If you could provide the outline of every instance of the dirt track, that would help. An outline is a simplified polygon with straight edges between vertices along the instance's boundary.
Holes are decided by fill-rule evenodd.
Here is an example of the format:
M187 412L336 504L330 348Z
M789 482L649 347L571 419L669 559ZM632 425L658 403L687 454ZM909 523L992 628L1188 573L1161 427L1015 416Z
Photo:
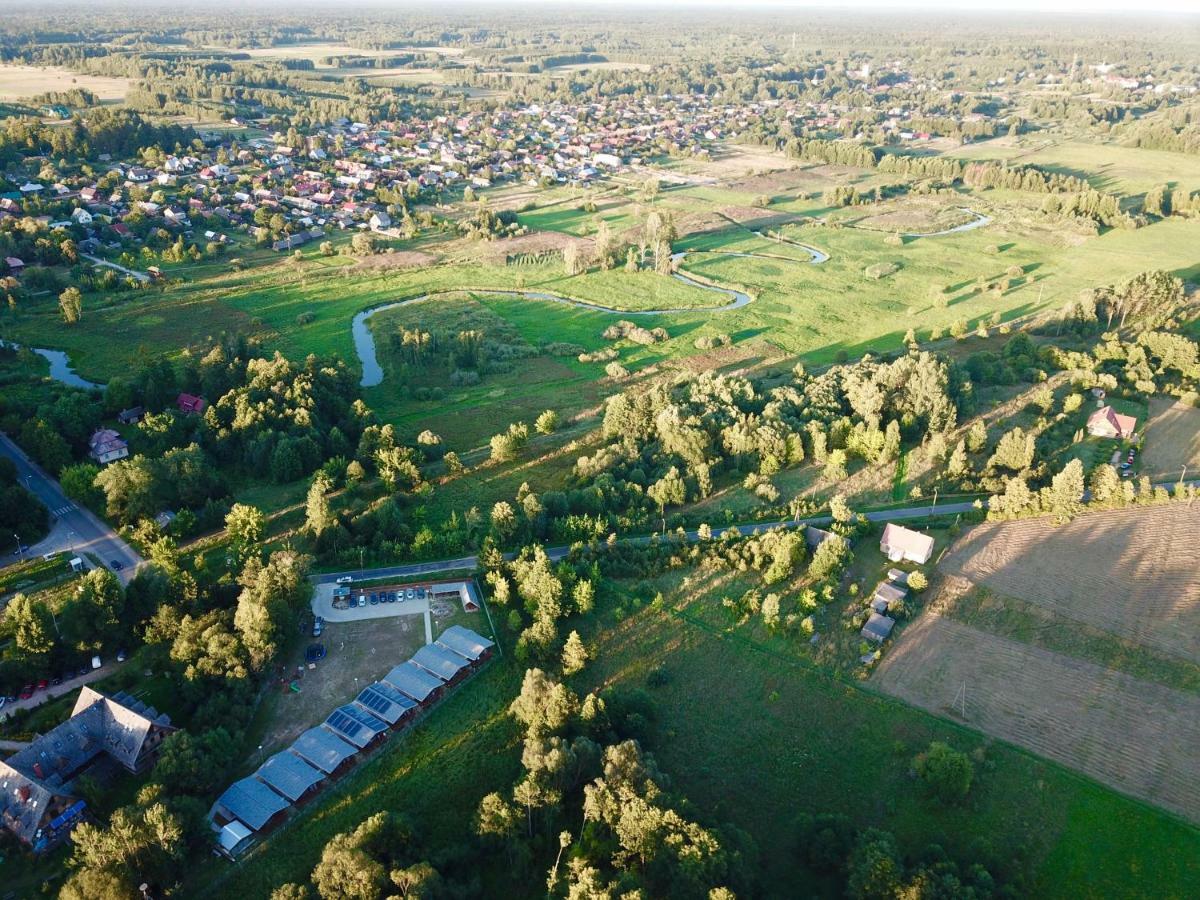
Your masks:
M929 612L909 627L881 663L872 680L881 690L940 715L963 720L970 726L1078 770L1106 784L1200 823L1200 753L1200 698L1060 654L991 635Z
M1196 539L1200 532L1200 505L1171 504L1086 514L1061 527L1045 519L979 525L964 535L938 567L941 571L1045 607L1058 614L1193 661L1200 661L1200 571Z

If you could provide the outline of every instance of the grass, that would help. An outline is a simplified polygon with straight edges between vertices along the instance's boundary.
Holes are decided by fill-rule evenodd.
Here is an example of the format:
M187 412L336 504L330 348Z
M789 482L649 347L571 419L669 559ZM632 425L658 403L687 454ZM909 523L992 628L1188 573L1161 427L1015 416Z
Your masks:
M712 609L713 596L691 602L682 616L676 606L679 596L668 592L666 605L633 610L623 621L589 636L599 643L590 676L598 683L642 686L649 672L662 666L668 674L667 684L653 689L657 717L650 742L664 769L702 815L730 820L749 831L759 844L767 896L783 896L780 886L803 884L809 877L796 866L791 822L800 811L845 811L861 825L891 829L907 853L937 841L957 858L980 859L1005 871L1028 870L1057 896L1067 896L1073 883L1061 875L1086 870L1080 882L1097 896L1185 896L1197 874L1196 855L1172 854L1171 866L1158 866L1159 855L1168 846L1195 847L1200 832L1165 814L1119 796L1060 767L828 676L807 660L807 643L793 638L790 652L756 634L757 625L714 629L693 611L697 602ZM962 750L982 752L984 760L976 786L964 806L945 808L929 802L908 775L912 757L932 740L944 740ZM1115 841L1114 821L1146 839ZM623 590L645 594L657 586L628 585Z

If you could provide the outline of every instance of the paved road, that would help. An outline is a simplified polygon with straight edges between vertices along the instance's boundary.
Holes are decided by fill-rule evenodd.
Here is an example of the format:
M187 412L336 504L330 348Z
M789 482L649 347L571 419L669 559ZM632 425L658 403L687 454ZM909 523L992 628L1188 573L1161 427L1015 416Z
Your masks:
M65 680L60 685L50 685L45 689L38 691L28 699L19 699L6 703L0 711L0 720L6 719L10 713L23 709L33 709L51 700L69 693L83 686L112 674L115 670L116 664L109 662L96 669L91 669L84 675Z
M115 574L126 584L144 561L125 541L100 519L65 496L59 484L35 463L6 435L0 433L0 454L12 460L17 468L19 481L44 503L55 521L48 536L28 549L25 555L67 551L77 554L90 552L111 570L114 561L118 561L123 568ZM0 559L0 566L12 564L21 559L14 553L15 543L9 535L10 542L0 542L6 548Z
M349 576L357 580L407 577L438 574L452 571L473 570L478 566L478 556L467 556L454 559L317 575L311 576L315 584L322 585L334 583L338 578ZM757 531L781 526L794 527L826 525L833 521L829 515L802 519L752 523L733 526L741 535L748 536ZM919 506L888 510L871 511L864 514L869 521L899 521L923 518L931 514L931 505L924 504ZM972 502L939 503L936 508L937 515L953 515L969 512L974 508ZM569 552L570 546L546 548L546 555L552 560L563 559ZM618 539L622 543L640 545L649 544L653 536L636 536ZM698 532L694 530L685 532L689 540L697 540ZM720 534L729 528L714 528L714 534ZM515 555L510 553L504 556L510 560Z

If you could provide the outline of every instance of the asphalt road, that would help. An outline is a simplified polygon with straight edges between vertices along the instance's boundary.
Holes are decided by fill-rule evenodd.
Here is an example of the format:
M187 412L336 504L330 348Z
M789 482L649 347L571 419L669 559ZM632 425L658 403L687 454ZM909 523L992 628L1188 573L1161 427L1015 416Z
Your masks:
M116 573L122 583L127 583L144 560L103 521L65 496L59 484L35 463L6 435L0 433L0 453L13 461L17 467L19 481L45 504L54 521L48 537L28 548L23 555L27 556L66 551L76 554L87 553L94 555L104 566L113 569L114 560L122 566ZM0 566L12 564L23 558L16 554L15 537L0 535L0 546L5 548L0 559Z
M399 578L475 569L478 565L478 556L467 556L450 560L434 561L370 569L356 570L315 575L311 579L317 584L335 583L339 578L348 576L357 581L384 578ZM780 526L800 527L807 525L819 526L831 523L831 516L820 516L805 519L759 522L733 526L741 534L747 536L758 530L764 530ZM869 521L900 521L927 517L931 512L931 504L910 507L868 512L864 514ZM974 508L972 502L939 503L936 508L937 515L952 515L969 512ZM552 561L564 558L569 552L569 546L546 548L547 555ZM637 536L618 539L620 543L639 545L649 543L653 536ZM685 532L689 540L696 540L699 534L695 530ZM728 528L714 528L714 535L723 532ZM510 560L514 554L506 554Z

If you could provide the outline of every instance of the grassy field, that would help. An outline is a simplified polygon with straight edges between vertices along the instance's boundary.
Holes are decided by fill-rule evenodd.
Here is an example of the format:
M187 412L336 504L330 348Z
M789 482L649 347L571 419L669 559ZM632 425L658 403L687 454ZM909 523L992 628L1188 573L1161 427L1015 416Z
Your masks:
M119 101L124 99L130 80L126 78L82 74L57 66L43 67L39 66L6 64L0 66L0 100L23 100L54 91L67 91L77 87L92 91L100 101Z
M1193 155L1107 144L1068 141L1049 143L1033 137L1016 146L1007 140L976 142L951 151L948 155L966 159L1000 160L1023 164L1033 164L1046 169L1085 178L1098 190L1125 194L1140 194L1156 186L1165 184L1190 190L1200 189L1200 159Z
M891 829L910 852L936 840L954 854L981 857L1009 872L1025 867L1036 874L1038 896L1186 896L1197 871L1194 855L1171 853L1162 861L1157 855L1165 846L1200 847L1200 833L1162 813L1116 795L1053 764L830 677L811 662L806 641L767 640L755 623L733 628L718 605L724 587L698 597L681 596L677 575L654 583L628 586L627 596L646 598L663 589L666 602L660 607L625 600L626 616L618 623L596 629L597 659L588 673L597 683L639 686L659 667L666 673L666 684L650 689L657 713L650 742L665 770L704 815L730 819L748 830L760 844L765 885L803 884L807 874L796 870L789 824L800 811L842 810L861 824ZM963 750L981 752L986 760L972 795L963 807L944 809L929 802L907 775L913 756L931 740L944 740ZM1138 841L1114 843L1109 819L1091 812L1105 810L1139 833ZM1140 873L1154 871L1153 884L1144 888Z

